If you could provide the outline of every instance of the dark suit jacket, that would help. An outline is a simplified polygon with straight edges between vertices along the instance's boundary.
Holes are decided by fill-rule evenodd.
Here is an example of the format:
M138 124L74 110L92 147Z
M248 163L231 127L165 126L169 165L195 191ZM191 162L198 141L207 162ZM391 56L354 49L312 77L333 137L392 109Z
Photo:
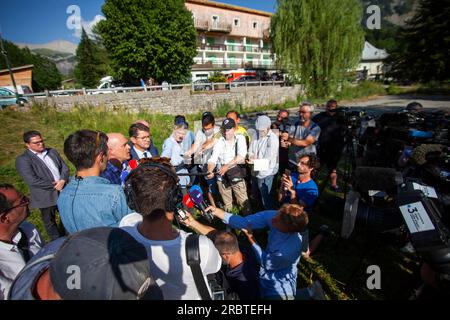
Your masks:
M153 157L159 156L159 153L157 149L153 144L153 141L150 146L147 150L151 155ZM131 149L130 150L131 160L136 159L134 160L139 160L139 158L135 150L134 149L133 144L130 142Z
M16 158L16 168L19 174L27 184L29 188L31 196L30 208L46 208L56 205L59 193L59 192L54 189L54 180L53 176L45 163L32 152L28 148L25 152ZM55 164L58 169L62 179L68 182L69 176L69 169L59 154L55 149L47 148L48 154Z

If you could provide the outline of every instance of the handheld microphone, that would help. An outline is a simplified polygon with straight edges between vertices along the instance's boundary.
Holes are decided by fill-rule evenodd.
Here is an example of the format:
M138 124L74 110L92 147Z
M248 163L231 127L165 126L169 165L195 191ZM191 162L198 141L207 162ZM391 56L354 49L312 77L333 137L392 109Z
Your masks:
M203 195L203 192L200 186L198 185L194 185L189 189L191 193L192 192L196 190L202 195Z
M129 161L128 164L131 170L133 170L137 168L139 164L139 162L135 159L133 159Z
M197 208L201 211L203 216L210 222L214 221L213 220L213 216L211 212L206 210L206 204L203 200L203 196L198 190L194 190L189 192L191 193L189 194L191 199Z
M194 207L194 204L192 200L188 194L184 195L182 202L188 209ZM177 213L182 220L186 220L187 218L187 217L184 211L180 208L178 208L177 211Z

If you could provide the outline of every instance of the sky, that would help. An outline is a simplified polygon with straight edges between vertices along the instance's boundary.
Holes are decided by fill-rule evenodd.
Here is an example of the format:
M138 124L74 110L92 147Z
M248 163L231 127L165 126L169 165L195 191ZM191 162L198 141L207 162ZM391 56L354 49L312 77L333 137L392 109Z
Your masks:
M87 32L102 16L101 7L105 0L21 0L19 1L2 1L0 13L0 29L3 38L14 42L32 44L42 44L57 40L63 40L78 43L80 36L80 30L77 26L83 26ZM274 12L276 0L222 0L218 2L236 5L269 12ZM81 16L81 20L76 18Z

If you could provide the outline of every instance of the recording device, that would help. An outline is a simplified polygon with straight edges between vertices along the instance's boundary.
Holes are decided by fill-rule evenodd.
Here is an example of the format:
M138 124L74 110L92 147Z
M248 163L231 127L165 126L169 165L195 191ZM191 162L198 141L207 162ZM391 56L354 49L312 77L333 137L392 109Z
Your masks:
M213 216L211 212L206 210L207 206L203 199L203 197L202 193L198 190L190 190L189 195L191 199L195 206L196 207L200 210L202 214L209 222L213 222Z
M193 202L188 194L185 194L183 197L182 203L184 204L187 209L193 208L194 207L194 203ZM177 213L179 217L183 220L186 220L187 218L187 217L184 211L180 208L178 208Z
M289 178L291 174L291 171L289 169L285 169L284 174ZM288 190L285 186L284 191L288 191Z

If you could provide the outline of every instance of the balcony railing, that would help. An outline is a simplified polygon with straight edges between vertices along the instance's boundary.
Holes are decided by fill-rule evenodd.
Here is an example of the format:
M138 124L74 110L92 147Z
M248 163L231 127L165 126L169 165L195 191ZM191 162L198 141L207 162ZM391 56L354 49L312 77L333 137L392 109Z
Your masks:
M216 44L197 44L197 49L200 50L222 51L238 52L259 53L269 53L270 55L271 51L270 48L260 48L259 46L255 46L247 45L246 46L239 44L229 44L220 43Z
M232 29L232 25L230 23L222 22L212 22L209 29L211 31L221 32L230 33Z
M276 69L276 64L271 61L244 62L240 62L236 63L231 60L229 60L222 63L216 63L212 61L197 61L192 67L192 69L237 69L241 68L250 69Z
M195 19L194 22L195 27L197 30L208 31L209 29L209 22L205 20Z
M210 31L221 32L230 33L232 30L232 26L230 23L224 22L213 22L206 20L199 19L195 19L194 21L194 25L197 30L206 31Z

